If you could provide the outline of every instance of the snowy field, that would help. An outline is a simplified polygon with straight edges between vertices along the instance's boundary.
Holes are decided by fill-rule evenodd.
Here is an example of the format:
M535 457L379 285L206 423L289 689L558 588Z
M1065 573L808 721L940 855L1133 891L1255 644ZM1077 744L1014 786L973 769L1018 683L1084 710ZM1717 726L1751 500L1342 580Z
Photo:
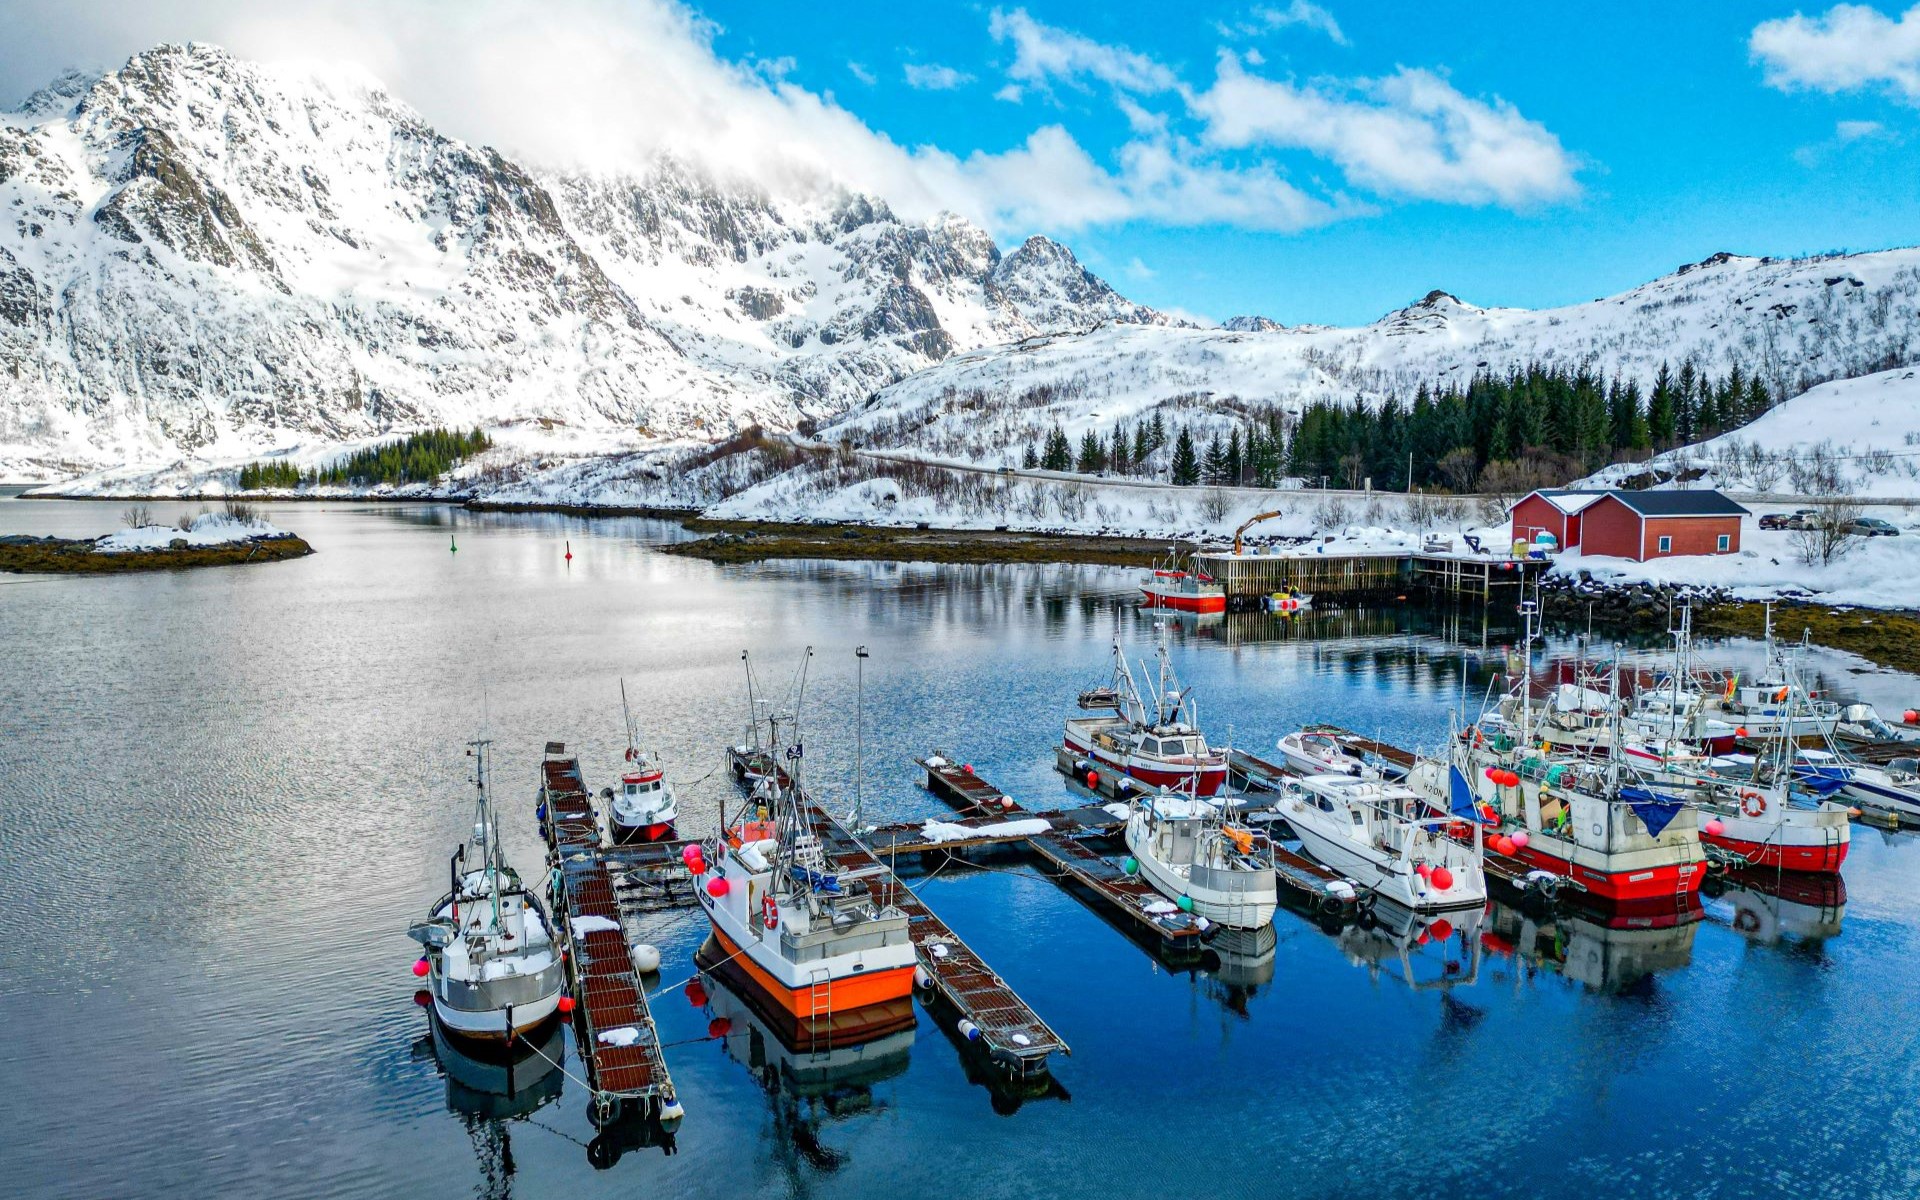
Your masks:
M95 553L128 553L171 549L174 542L184 540L190 548L206 548L263 539L291 536L287 532L261 520L241 520L223 513L202 513L185 529L172 525L149 524L112 533L96 540Z

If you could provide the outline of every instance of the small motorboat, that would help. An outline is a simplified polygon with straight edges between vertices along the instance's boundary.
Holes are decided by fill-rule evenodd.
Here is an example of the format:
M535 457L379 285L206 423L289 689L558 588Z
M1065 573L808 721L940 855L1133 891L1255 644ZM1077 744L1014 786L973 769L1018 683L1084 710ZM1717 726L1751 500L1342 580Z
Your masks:
M471 743L469 753L475 757L478 794L472 838L451 859L451 891L431 908L427 920L415 923L407 933L424 947L425 976L435 1018L449 1034L483 1042L512 1041L554 1017L564 986L564 967L555 951L553 930L539 902L501 855L489 785L489 741Z
M1289 769L1302 775L1337 774L1376 779L1384 777L1382 772L1339 741L1335 735L1324 730L1309 728L1282 736L1276 745Z
M1194 613L1225 613L1227 606L1227 598L1223 587L1212 577L1203 572L1165 569L1157 569L1141 583L1144 606Z
M1257 929L1270 925L1278 902L1277 879L1272 864L1260 861L1253 853L1253 833L1223 820L1220 806L1169 789L1141 797L1132 804L1125 828L1125 844L1141 875L1159 892L1204 920L1234 929Z
M1262 597L1262 606L1268 613L1291 614L1311 608L1313 597L1309 594L1284 588Z
M1430 806L1418 793L1402 785L1344 774L1321 774L1287 782L1275 807L1313 858L1353 879L1359 885L1416 913L1484 905L1486 894L1480 843L1458 841L1447 833L1455 818Z

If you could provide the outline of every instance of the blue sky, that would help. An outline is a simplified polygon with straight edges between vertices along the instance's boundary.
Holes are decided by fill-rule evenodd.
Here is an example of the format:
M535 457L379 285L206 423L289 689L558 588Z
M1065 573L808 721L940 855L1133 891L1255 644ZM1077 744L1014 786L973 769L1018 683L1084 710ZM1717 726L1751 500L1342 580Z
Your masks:
M1580 301L1624 289L1720 250L1775 256L1920 242L1920 2L1793 6L1779 2L1389 4L1354 0L1200 0L1191 4L940 3L808 5L760 0L500 0L69 0L0 0L0 97L22 96L67 65L111 66L159 41L212 40L247 58L356 63L445 131L550 166L625 169L664 149L774 190L849 185L876 192L913 218L948 209L985 224L1009 248L1030 231L1056 235L1125 292L1146 303L1215 318L1257 312L1289 323L1366 321L1440 287L1476 304L1538 306Z
M1150 58L1196 90L1215 84L1221 51L1258 58L1242 71L1298 84L1321 80L1330 95L1365 98L1353 81L1383 79L1406 67L1434 72L1470 101L1503 101L1565 150L1571 187L1518 198L1424 196L1359 184L1327 155L1281 147L1221 154L1243 171L1263 162L1314 195L1347 195L1357 213L1284 231L1228 219L1192 223L1149 216L1080 223L1068 211L1038 222L1135 298L1219 317L1254 311L1286 321L1362 322L1438 286L1481 304L1549 305L1614 292L1719 250L1782 256L1836 248L1871 249L1920 241L1920 100L1891 82L1769 84L1769 61L1752 50L1756 26L1797 11L1784 3L1688 3L1583 5L1326 3L1322 6L1119 3L1098 7L1037 1L1018 9L991 6L928 3L860 6L829 19L807 5L717 2L701 10L719 27L714 49L830 97L899 144L998 154L1020 145L1038 126L1058 124L1105 166L1136 136L1119 104L1123 91L1090 78L1022 86L1020 100L997 99L1019 57L1006 18L1020 11L1035 24ZM1160 105L1174 134L1198 135L1177 102ZM1261 8L1303 19L1263 21Z

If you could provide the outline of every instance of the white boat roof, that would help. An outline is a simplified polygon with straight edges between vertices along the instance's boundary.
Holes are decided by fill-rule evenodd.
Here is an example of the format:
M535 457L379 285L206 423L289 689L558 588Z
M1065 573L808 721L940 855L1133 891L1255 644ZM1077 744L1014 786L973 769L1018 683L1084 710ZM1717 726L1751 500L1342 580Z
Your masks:
M1313 790L1335 793L1363 793L1368 796L1383 796L1418 795L1405 786L1378 779L1371 779L1344 773L1326 773L1301 777L1300 782Z

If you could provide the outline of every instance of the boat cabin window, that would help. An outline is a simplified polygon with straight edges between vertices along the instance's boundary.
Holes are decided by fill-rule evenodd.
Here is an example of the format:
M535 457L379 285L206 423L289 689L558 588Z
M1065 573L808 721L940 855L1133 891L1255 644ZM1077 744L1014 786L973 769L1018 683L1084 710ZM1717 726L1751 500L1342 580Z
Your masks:
M1320 810L1327 812L1332 812L1335 807L1332 802L1325 797L1316 797L1316 803Z
M1352 823L1356 826L1364 825L1364 814L1359 809L1354 809L1350 811Z

